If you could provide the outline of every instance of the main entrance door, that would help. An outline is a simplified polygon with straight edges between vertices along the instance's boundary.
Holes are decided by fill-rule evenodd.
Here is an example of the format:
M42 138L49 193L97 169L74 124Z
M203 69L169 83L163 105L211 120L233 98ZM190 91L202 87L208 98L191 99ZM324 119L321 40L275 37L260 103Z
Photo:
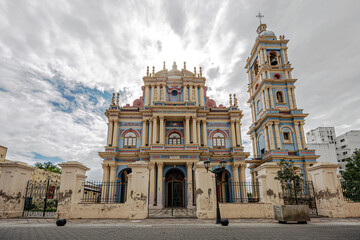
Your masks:
M176 169L172 169L166 174L165 195L165 206L168 207L185 207L185 193L184 180L184 176L182 172L180 170Z

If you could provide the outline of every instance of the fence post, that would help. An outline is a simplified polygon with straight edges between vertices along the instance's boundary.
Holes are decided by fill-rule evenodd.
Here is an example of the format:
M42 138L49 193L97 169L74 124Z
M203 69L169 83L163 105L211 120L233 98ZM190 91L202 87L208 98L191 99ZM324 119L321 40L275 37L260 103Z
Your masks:
M128 175L128 194L127 203L130 207L130 211L129 218L132 219L144 219L148 217L148 212L149 182L149 178L150 166L147 162L143 161L139 161L129 164L129 166L132 170L132 173Z
M215 175L205 169L203 161L196 163L194 167L195 171L195 175L196 191L195 190L196 198L196 216L199 218L215 218L216 208L216 198L215 191L216 193L215 179ZM211 165L210 168L211 170Z
M331 217L346 217L347 213L347 209L346 204L343 198L339 176L336 172L337 170L338 164L324 163L318 163L313 166L308 168L309 173L313 182L318 213L320 215Z
M72 218L72 216L76 216L75 209L76 211L76 206L81 200L83 193L83 183L87 177L85 174L89 169L84 165L79 162L75 161L70 161L59 164L62 170L59 195L58 204L57 214L57 218Z
M278 181L274 179L277 175L277 171L279 170L279 166L277 164L273 163L265 163L253 170L258 173L257 178L259 182L260 187L259 188L260 202L265 203L270 203L274 205L279 205L283 204L282 193L281 187L279 181Z
M0 218L11 218L22 217L25 199L26 186L29 179L30 174L35 168L21 162L6 161L0 163L1 172L0 181Z

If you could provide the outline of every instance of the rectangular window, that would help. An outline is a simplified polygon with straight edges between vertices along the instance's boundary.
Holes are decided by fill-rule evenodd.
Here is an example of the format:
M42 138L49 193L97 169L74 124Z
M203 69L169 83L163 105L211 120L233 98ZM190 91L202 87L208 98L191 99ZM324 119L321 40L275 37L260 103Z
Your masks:
M290 139L289 134L288 132L284 132L283 134L284 140L289 140Z
M340 142L344 142L345 140L346 139L341 139Z

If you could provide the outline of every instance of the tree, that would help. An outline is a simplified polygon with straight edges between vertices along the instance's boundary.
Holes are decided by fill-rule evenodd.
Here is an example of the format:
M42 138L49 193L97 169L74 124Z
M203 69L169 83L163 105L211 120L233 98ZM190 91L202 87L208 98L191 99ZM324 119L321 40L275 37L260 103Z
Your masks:
M61 170L58 166L53 164L54 163L48 162L44 162L46 163L41 164L43 163L35 163L35 167L41 169L45 170L46 171L57 173L61 174Z
M345 160L347 161L347 162L345 171L341 171L342 177L343 178L342 185L343 193L344 197L348 198L353 201L360 201L360 151L359 149L355 149L355 150L351 157Z
M300 168L296 166L295 166L293 161L292 160L288 161L282 160L278 164L280 168L281 169L277 172L277 176L273 179L281 181L280 182L283 190L284 195L289 196L290 203L291 201L292 203L295 198L296 204L298 204L297 193L300 192L301 188L301 183L302 177L301 173L299 176L296 171Z

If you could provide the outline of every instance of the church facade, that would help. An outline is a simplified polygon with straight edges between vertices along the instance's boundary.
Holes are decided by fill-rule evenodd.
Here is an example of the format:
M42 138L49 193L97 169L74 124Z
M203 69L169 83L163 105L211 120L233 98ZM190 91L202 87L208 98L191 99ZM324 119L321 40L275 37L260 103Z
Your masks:
M274 32L267 30L266 24L260 24L257 30L258 35L247 61L245 67L247 71L249 84L248 89L250 96L248 103L250 104L252 116L252 124L248 133L251 138L253 147L254 159L246 161L250 164L251 174L253 181L257 181L257 168L263 164L269 162L277 163L281 160L292 160L299 168L304 180L309 180L309 175L307 169L316 163L317 156L314 150L307 149L305 139L304 128L305 117L309 114L303 113L303 109L297 107L294 89L297 79L293 79L292 72L293 69L290 63L287 52L287 44L289 40L285 39L284 35L276 36Z
M110 188L104 193L115 202L126 202L127 190L127 175L130 171L128 164L137 161L144 161L150 164L149 197L149 208L162 208L171 206L193 208L195 204L195 180L193 166L200 161L210 160L215 168L219 166L220 161L226 160L226 171L219 177L221 181L245 182L245 160L249 155L243 148L241 137L241 124L242 112L238 107L236 96L230 94L230 106L217 105L215 101L207 95L206 79L202 76L202 69L192 71L186 70L186 62L180 71L174 61L171 70L166 69L165 62L162 70L155 72L155 67L150 73L148 66L146 76L143 77L142 96L135 100L132 105L119 106L119 95L113 95L112 102L105 114L108 119L108 131L107 144L103 152L98 153L103 160L103 182L117 182L122 187Z

